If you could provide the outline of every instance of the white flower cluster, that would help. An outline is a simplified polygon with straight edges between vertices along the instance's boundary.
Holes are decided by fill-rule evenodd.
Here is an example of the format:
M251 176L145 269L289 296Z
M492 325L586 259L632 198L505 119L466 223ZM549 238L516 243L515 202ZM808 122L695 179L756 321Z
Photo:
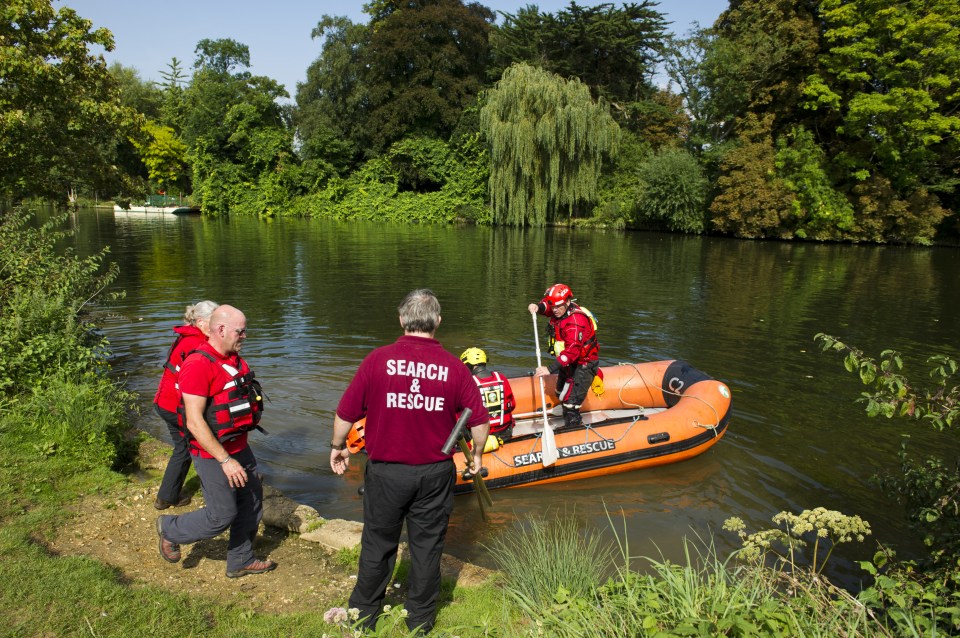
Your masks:
M774 522L785 526L791 535L798 537L809 532L814 532L820 538L830 538L834 544L849 542L855 539L859 542L863 541L866 535L871 534L869 523L857 516L850 516L821 507L811 510L804 510L799 516L786 512L782 512L773 517Z
M812 558L814 571L817 571L818 553L822 548L821 543L827 540L827 559L835 545L855 540L861 543L871 532L869 524L858 516L849 516L839 512L821 507L796 514L788 512L780 512L771 519L780 527L748 534L743 520L737 517L728 518L724 523L723 529L738 534L743 544L739 554L742 559L749 561L760 561L770 552L796 566L794 551L798 548L807 546L804 536L812 534L815 540ZM779 543L788 548L790 555L789 559L777 553L775 543ZM821 570L826 559L819 564Z

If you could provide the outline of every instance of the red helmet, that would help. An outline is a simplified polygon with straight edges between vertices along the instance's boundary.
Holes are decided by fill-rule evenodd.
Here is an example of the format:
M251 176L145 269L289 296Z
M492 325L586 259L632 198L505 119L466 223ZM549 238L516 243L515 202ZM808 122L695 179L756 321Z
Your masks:
M568 301L573 299L573 294L569 287L562 283L558 283L547 289L544 295L544 301L546 301L553 305L558 305L568 303Z

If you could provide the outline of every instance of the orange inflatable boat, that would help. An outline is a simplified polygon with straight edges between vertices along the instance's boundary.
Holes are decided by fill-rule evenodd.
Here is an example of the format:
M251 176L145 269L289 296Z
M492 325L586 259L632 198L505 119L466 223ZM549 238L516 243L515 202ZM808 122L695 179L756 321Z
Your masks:
M604 392L600 396L590 390L581 409L584 425L570 428L565 426L556 392L556 375L545 377L546 420L553 431L560 459L548 466L542 464L542 434L545 420L540 399L539 380L531 376L509 378L518 405L513 413L515 424L512 437L496 450L483 455L486 485L490 489L564 481L610 474L686 460L705 452L718 442L725 432L730 418L731 393L727 385L712 378L683 361L668 361L617 365L603 368ZM454 456L457 467L456 493L473 492L473 481L463 476L468 464L458 451ZM363 450L363 421L355 424L347 441L353 453Z

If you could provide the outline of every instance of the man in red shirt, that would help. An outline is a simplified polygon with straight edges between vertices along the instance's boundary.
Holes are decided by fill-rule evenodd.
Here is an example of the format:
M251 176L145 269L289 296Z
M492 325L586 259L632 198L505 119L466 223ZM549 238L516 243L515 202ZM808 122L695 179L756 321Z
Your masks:
M550 350L557 358L551 365L538 367L535 376L558 374L556 387L567 426L582 426L580 408L599 368L599 350L593 318L574 302L572 291L564 284L556 284L547 289L542 300L537 304L529 304L528 309L531 314L540 314L550 317Z
M364 359L337 406L331 445L330 467L337 474L344 474L349 464L349 451L344 444L352 424L365 417L365 447L368 455L364 483L364 523L357 581L349 600L350 607L358 609L366 629L373 629L381 612L385 592L393 573L402 526L406 519L411 559L406 606L408 628L428 633L433 627L440 590L440 560L453 503L455 467L450 455L440 451L465 407L473 411L468 422L473 440L472 472L479 472L490 421L469 370L433 338L441 319L439 302L430 290L420 289L409 293L397 309L404 334L393 344L376 349Z
M205 508L183 515L158 517L159 552L164 560L175 563L181 559L180 544L216 537L229 527L226 575L232 578L272 571L278 564L269 560L258 560L253 554L253 544L262 515L262 487L257 471L256 460L247 442L248 431L257 427L262 406L261 391L246 363L238 354L246 335L246 319L242 312L232 306L220 305L211 317L209 340L186 358L180 369L178 383L181 396L179 411L185 434L190 440L190 450L203 493Z

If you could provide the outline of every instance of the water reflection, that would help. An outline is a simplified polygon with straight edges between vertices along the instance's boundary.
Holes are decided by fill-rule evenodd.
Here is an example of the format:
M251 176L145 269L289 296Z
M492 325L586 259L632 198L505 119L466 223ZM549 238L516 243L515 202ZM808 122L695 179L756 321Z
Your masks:
M455 354L472 345L485 348L494 368L516 376L535 367L533 335L527 308L551 282L564 281L597 316L603 364L681 358L729 384L734 393L733 416L727 437L707 454L680 464L563 484L495 491L494 518L484 524L472 496L458 497L448 549L483 563L482 542L511 521L560 507L572 508L598 529L608 529L608 516L626 524L631 553L680 558L682 536L719 529L727 516L741 516L753 530L768 527L775 512L824 506L866 518L879 539L911 546L899 512L866 482L879 469L895 467L902 422L867 420L853 400L862 388L843 371L840 358L819 353L812 339L816 332L832 333L871 352L898 347L920 372L925 357L938 351L957 355L956 320L960 254L957 250L758 242L637 233L400 226L303 221L214 220L83 211L74 217L81 255L109 245L122 270L116 287L128 293L104 325L116 354L114 367L149 403L175 326L186 304L204 298L237 305L247 314L250 333L243 351L270 396L263 425L271 432L253 443L270 482L332 517L360 519L361 462L343 479L330 473L327 449L335 404L363 356L400 335L395 306L409 289L426 286L436 291L444 308L438 339ZM166 437L159 420L145 410L142 428ZM934 436L917 428L914 442L933 447ZM720 534L720 550L730 549L736 539ZM870 545L855 550L858 560L873 554Z

